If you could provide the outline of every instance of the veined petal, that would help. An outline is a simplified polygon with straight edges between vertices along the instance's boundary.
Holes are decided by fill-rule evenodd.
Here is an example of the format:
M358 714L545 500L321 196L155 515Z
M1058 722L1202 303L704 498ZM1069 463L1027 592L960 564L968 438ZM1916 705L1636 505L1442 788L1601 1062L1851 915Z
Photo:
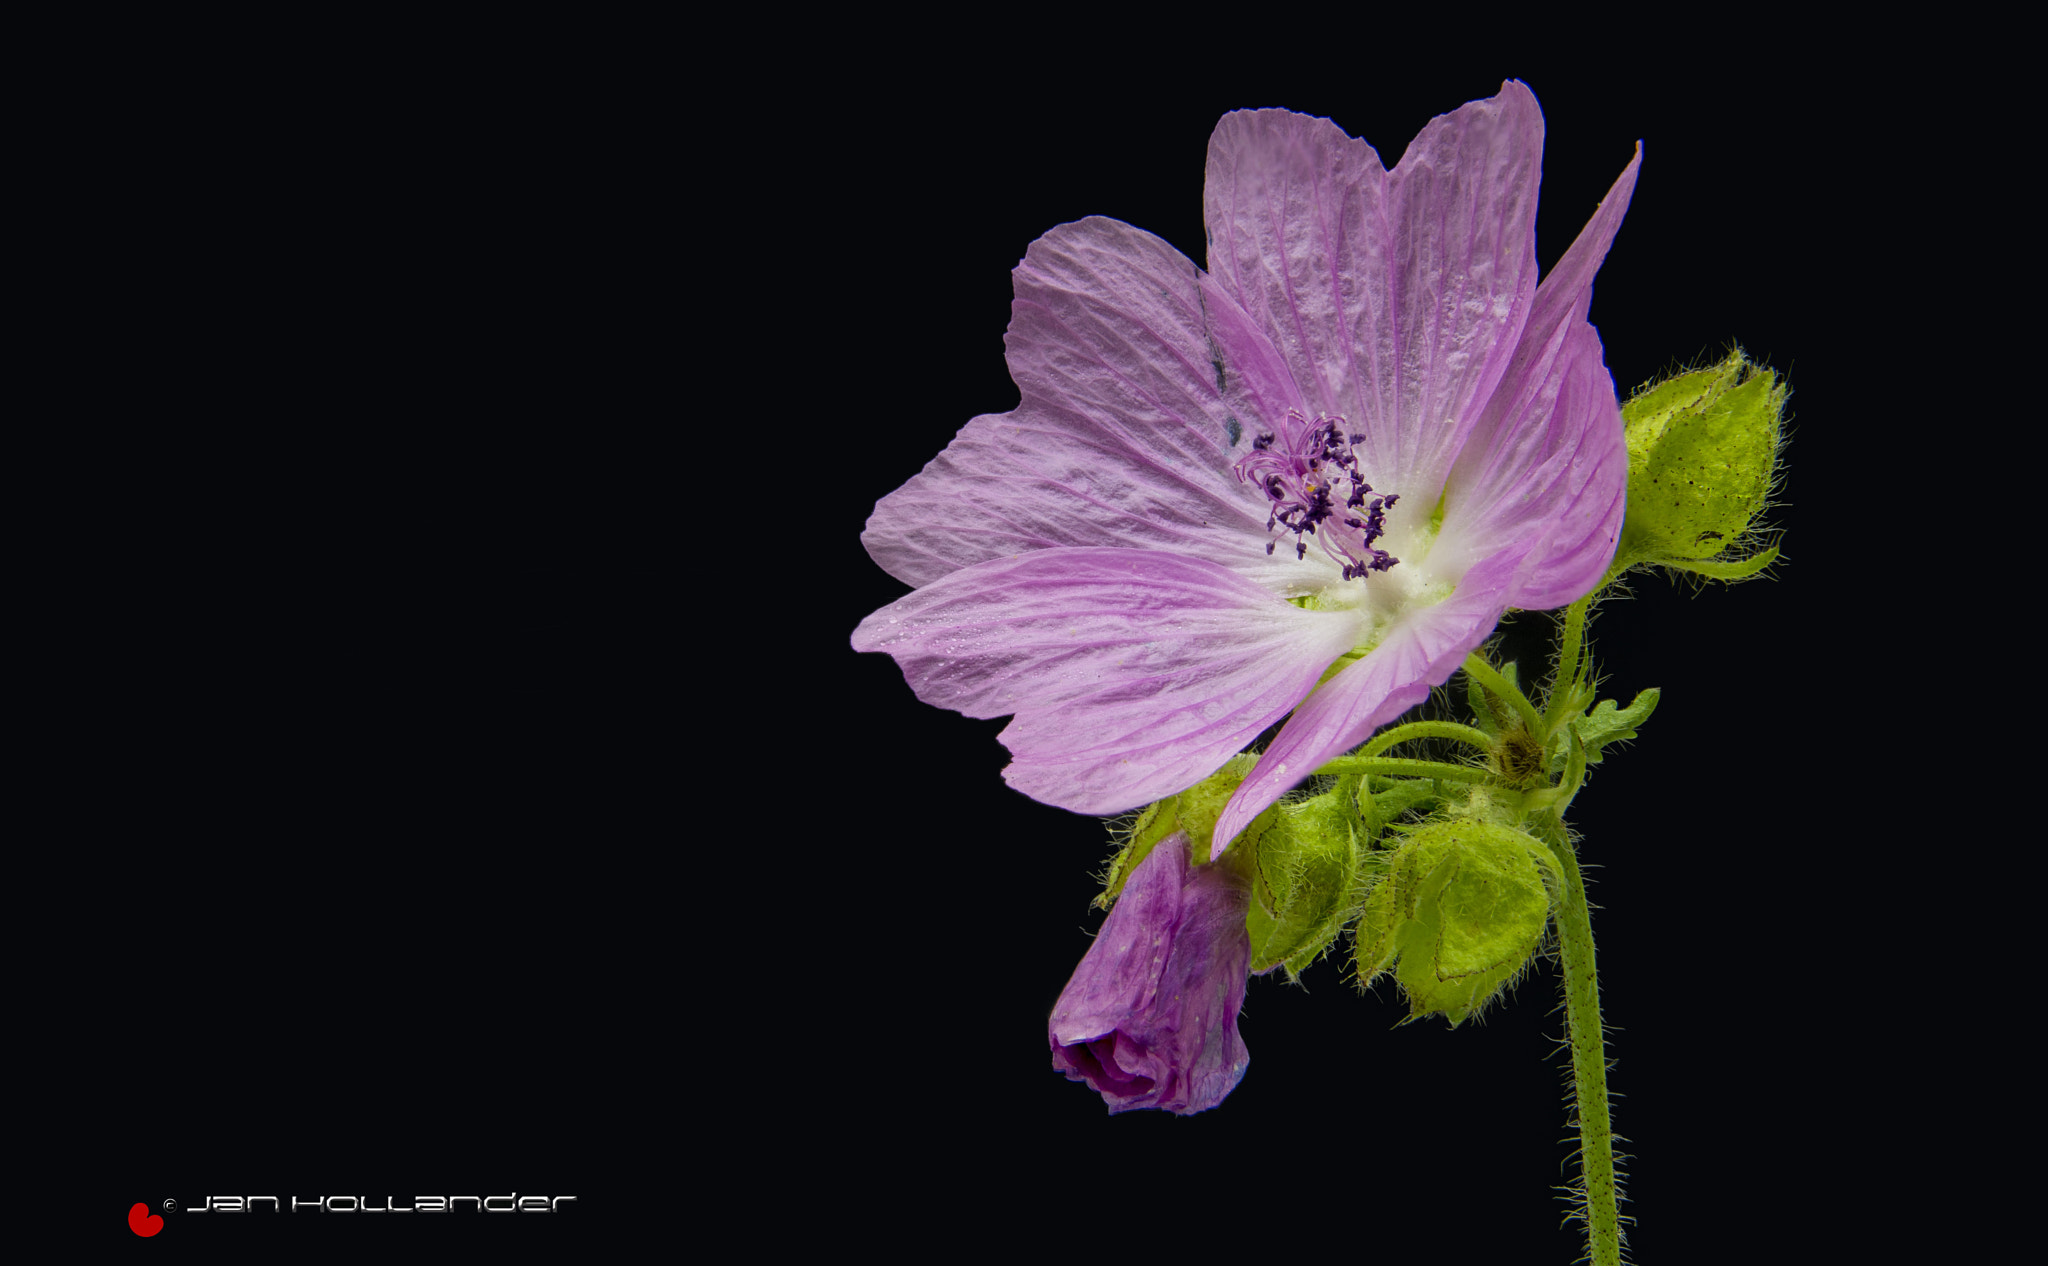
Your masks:
M1298 589L1303 577L1265 555L1267 501L1235 478L1231 467L1265 423L1303 402L1278 356L1251 322L1187 259L1155 235L1098 216L1057 228L1034 242L1013 276L1015 296L1006 344L1010 372L1024 399L1010 414L978 416L919 474L878 503L862 537L872 557L898 579L923 586L961 567L1026 551L1062 546L1153 548L1209 560Z
M1096 548L1052 548L974 565L951 574L870 615L853 634L854 649L890 652L920 700L977 717L1016 714L1001 736L1014 758L1004 775L1013 786L1041 801L1092 815L1115 813L1185 789L1208 775L1307 694L1325 668L1356 641L1364 618L1356 612L1305 612L1219 564L1155 551Z
M1342 414L1356 431L1382 420L1364 401L1378 404L1376 348L1371 338L1373 310L1385 293L1375 286L1387 272L1384 215L1386 173L1375 150L1326 119L1271 109L1232 112L1219 121L1209 143L1204 201L1211 273L1242 310L1269 334L1307 400L1307 411Z
M1211 139L1205 197L1212 274L1243 310L1268 331L1313 408L1341 414L1365 438L1357 447L1368 480L1431 504L1473 420L1505 371L1533 305L1537 270L1532 243L1544 125L1531 92L1513 81L1497 96L1436 118L1416 137L1390 174L1371 147L1324 120L1271 109L1227 114Z
M1049 1022L1049 1035L1058 1044L1073 1045L1096 1040L1116 1030L1127 1018L1151 1008L1172 943L1171 936L1181 922L1182 894L1190 864L1186 836L1178 833L1160 842L1129 878L1089 950L1082 966L1057 1001Z
M1327 682L1297 708L1223 811L1214 830L1212 857L1219 856L1231 840L1261 812L1326 761L1362 743L1374 729L1421 701L1432 687L1446 682L1468 653L1489 636L1509 602L1509 596L1527 546L1515 544L1472 566L1448 600L1404 615L1372 651Z
M1047 1025L1054 1067L1098 1090L1113 1112L1152 1107L1187 1115L1217 1106L1246 1072L1248 1054L1238 1028L1249 964L1249 940L1245 924L1250 898L1248 883L1226 866L1188 866L1189 837L1179 832L1160 842L1137 867L1053 1010Z
M1508 605L1529 609L1547 609L1573 602L1598 582L1613 555L1625 509L1627 463L1621 417L1596 330L1581 320L1566 334L1561 354L1550 361L1548 378L1536 388L1518 425L1476 435L1454 470L1446 495L1446 513L1437 549L1481 558L1519 540L1528 548L1521 574L1509 591Z
M1550 508L1509 594L1510 606L1538 610L1566 606L1598 585L1614 555L1626 509L1627 459L1618 404L1595 330L1582 322L1570 337L1552 425L1556 452L1517 486Z
M1544 538L1530 550L1510 605L1538 609L1568 604L1597 583L1612 555L1624 508L1626 465L1621 419L1597 332L1586 321L1593 279L1625 213L1640 163L1640 149L1555 270L1542 283L1528 328L1509 370L1465 444L1450 478L1440 547L1480 556L1539 530Z

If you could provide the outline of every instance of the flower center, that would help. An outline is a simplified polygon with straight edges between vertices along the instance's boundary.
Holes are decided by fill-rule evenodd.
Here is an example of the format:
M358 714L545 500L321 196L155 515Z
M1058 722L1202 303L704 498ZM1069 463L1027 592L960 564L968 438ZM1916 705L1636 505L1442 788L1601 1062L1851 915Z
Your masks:
M1299 410L1291 408L1274 432L1261 432L1249 452L1232 467L1240 480L1257 485L1274 505L1266 527L1270 533L1277 523L1296 535L1297 559L1306 557L1305 535L1313 534L1326 553L1342 566L1345 580L1388 570L1400 560L1372 545L1385 531L1384 511L1397 503L1399 494L1367 498L1373 489L1360 475L1352 446L1364 437L1345 435L1343 417L1321 414L1312 422ZM1268 542L1267 554L1273 553L1276 542Z

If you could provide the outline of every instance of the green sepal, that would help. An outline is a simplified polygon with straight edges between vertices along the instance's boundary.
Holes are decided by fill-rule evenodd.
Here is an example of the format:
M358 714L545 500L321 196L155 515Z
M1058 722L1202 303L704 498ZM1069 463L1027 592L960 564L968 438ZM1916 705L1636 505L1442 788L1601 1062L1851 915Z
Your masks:
M1230 797L1257 764L1256 754L1239 754L1198 785L1148 806L1134 822L1127 840L1109 866L1104 878L1105 888L1094 904L1106 910L1120 893L1129 876L1159 842L1177 831L1185 831L1191 840L1191 856L1197 864L1208 862L1215 825ZM1249 823L1239 840L1246 845L1254 844L1275 818L1275 810L1269 809Z
M1148 805L1132 825L1129 835L1104 874L1104 891L1097 896L1093 904L1105 910L1111 907L1131 874L1157 844L1174 830L1178 821L1179 795L1174 795Z
M1677 376L1642 391L1622 406L1629 470L1626 516L1617 553L1618 566L1646 562L1670 565L1714 559L1744 538L1767 501L1776 461L1786 389L1773 372L1750 363L1738 349L1716 365Z
M1358 779L1346 778L1321 795L1279 805L1270 827L1262 833L1251 850L1253 901L1247 916L1252 971L1261 973L1283 964L1294 979L1329 947L1351 915L1363 849L1354 806Z
M1398 865L1390 865L1378 884L1372 889L1365 902L1355 929L1354 952L1356 976L1361 986L1368 985L1394 963L1400 951L1396 937L1404 923L1404 893L1398 878Z
M1411 1005L1411 1018L1442 1013L1454 1027L1496 995L1524 968L1541 944L1551 905L1552 891L1536 854L1544 846L1521 832L1492 823L1462 820L1432 823L1412 834L1364 904L1355 941L1358 978L1364 984L1391 969Z
M1779 547L1773 546L1750 558L1734 561L1663 559L1656 560L1659 564L1712 579L1730 581L1745 579L1762 571L1779 556Z

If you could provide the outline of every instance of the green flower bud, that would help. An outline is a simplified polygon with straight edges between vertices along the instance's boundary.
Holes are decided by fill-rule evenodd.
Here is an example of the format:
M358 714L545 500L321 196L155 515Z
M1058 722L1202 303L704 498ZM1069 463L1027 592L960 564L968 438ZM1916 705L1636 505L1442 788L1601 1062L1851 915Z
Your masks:
M1455 1026L1481 1008L1517 976L1539 948L1550 912L1550 894L1543 872L1555 863L1543 845L1518 831L1473 819L1424 824L1395 852L1388 873L1368 897L1358 927L1356 945L1358 978L1365 985L1390 969L1411 1003L1411 1019L1440 1012Z
M1356 805L1357 778L1345 778L1325 794L1276 806L1275 816L1250 849L1254 900L1246 920L1251 943L1251 972L1263 973L1283 964L1293 980L1328 948L1355 911L1354 893L1362 849Z
M1626 516L1614 569L1642 563L1662 564L1728 580L1755 573L1777 554L1774 548L1752 558L1717 561L1717 556L1737 546L1762 511L1771 488L1787 391L1775 374L1748 361L1739 350L1715 366L1677 376L1643 390L1622 406L1629 467Z

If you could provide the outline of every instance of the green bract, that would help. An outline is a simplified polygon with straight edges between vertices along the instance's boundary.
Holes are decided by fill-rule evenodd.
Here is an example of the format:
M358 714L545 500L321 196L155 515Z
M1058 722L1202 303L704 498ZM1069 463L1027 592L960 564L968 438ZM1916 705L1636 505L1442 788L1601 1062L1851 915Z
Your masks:
M1540 946L1550 911L1551 895L1538 864L1555 865L1544 846L1520 832L1504 826L1469 819L1434 823L1416 830L1394 855L1389 872L1368 897L1357 931L1357 971L1362 984L1391 969L1411 1003L1411 1018L1440 1012L1455 1026L1481 1007L1516 976Z
M1738 350L1717 365L1677 376L1642 391L1622 406L1629 466L1627 511L1614 570L1641 563L1661 564L1728 580L1756 573L1776 555L1775 547L1753 557L1730 560L1717 557L1739 544L1765 506L1775 466L1786 390L1773 372L1750 363Z

